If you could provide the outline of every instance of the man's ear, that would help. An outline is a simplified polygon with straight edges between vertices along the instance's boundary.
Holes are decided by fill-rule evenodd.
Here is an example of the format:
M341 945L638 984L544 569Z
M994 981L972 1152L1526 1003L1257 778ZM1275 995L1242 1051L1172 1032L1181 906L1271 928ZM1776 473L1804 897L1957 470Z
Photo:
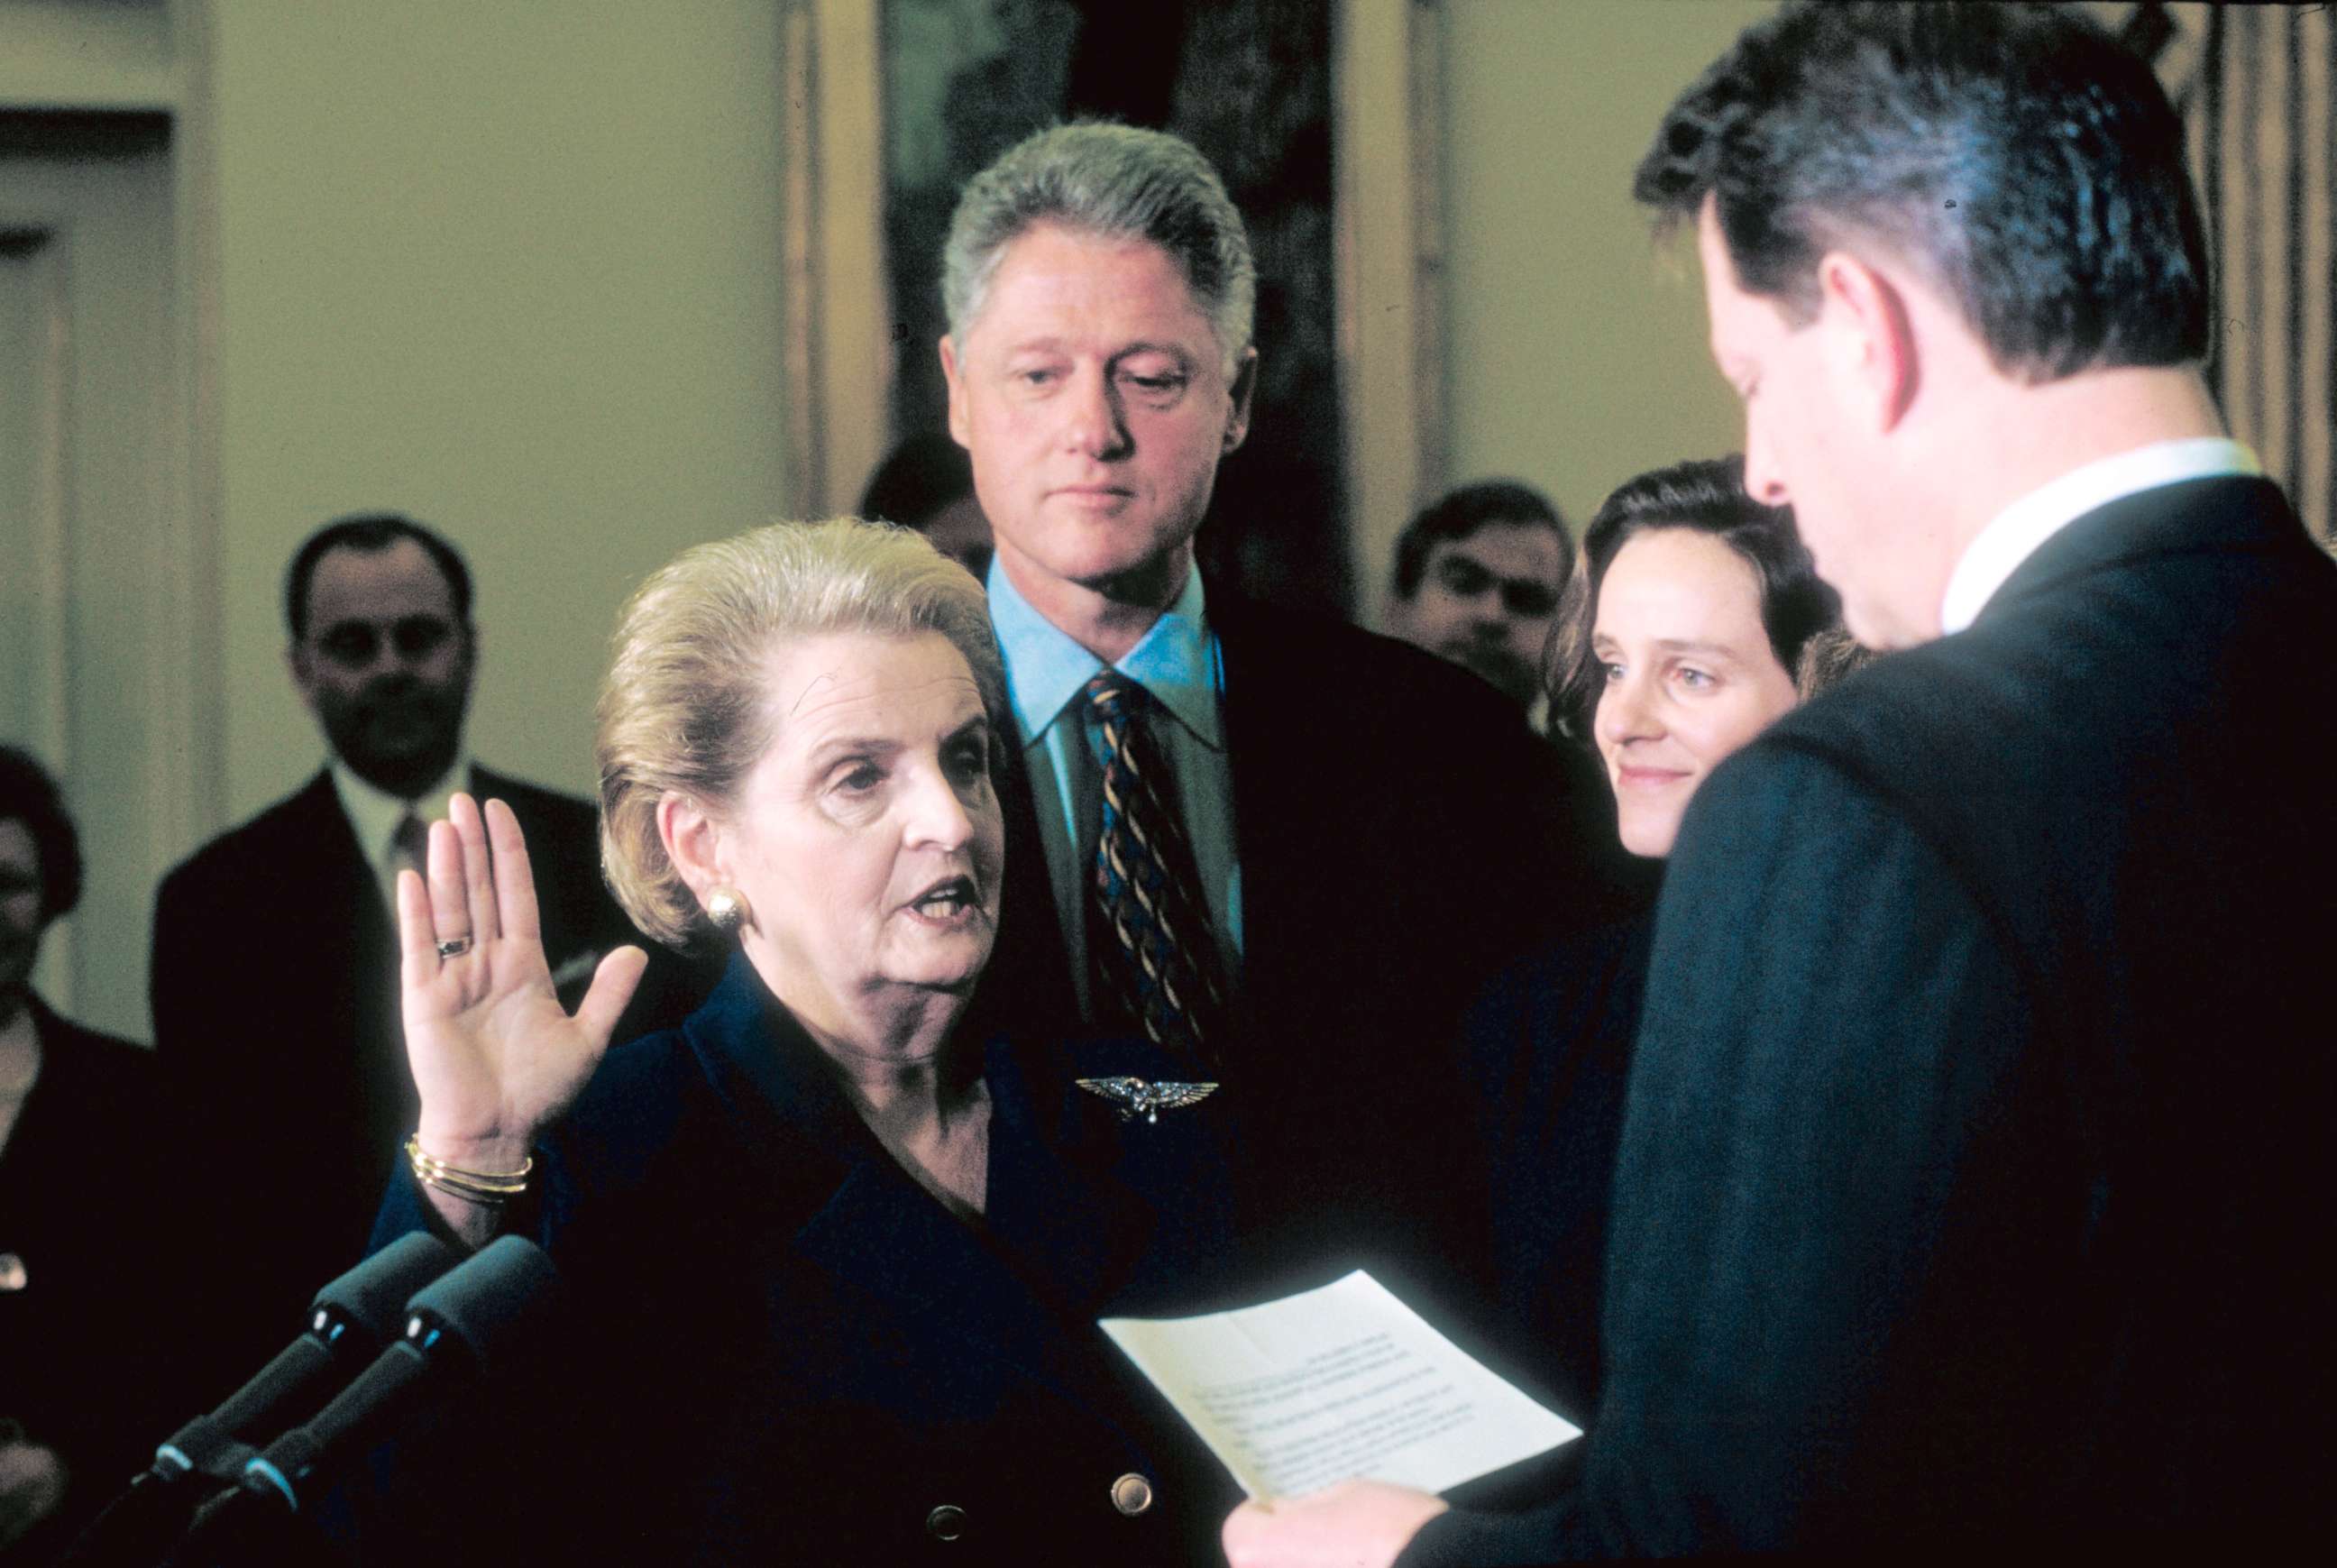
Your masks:
M660 836L669 858L702 906L712 888L729 881L725 869L725 848L720 826L695 797L670 789L659 799L656 814Z
M1248 430L1258 366L1258 351L1253 347L1246 349L1237 366L1229 389L1229 409L1222 450L1228 455L1241 446Z
M938 351L947 390L948 429L953 438L962 446L970 446L963 387L953 338L946 332L938 341Z
M317 709L316 692L318 684L310 654L299 642L288 645L285 653L286 665L293 684L304 705L314 714Z
M1912 404L1920 386L1921 355L1905 294L1891 276L1849 252L1835 250L1822 256L1816 268L1821 297L1820 328L1826 331L1833 369L1859 406L1864 407L1876 433L1887 433L1897 426Z

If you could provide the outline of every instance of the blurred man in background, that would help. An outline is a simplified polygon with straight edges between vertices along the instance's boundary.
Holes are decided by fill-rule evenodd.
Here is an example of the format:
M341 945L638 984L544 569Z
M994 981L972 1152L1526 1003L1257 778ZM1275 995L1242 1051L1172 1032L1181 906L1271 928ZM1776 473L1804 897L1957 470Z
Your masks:
M153 927L152 998L158 1045L196 1134L225 1168L246 1158L282 1174L214 1204L205 1216L224 1377L279 1341L314 1289L359 1256L395 1155L413 1129L418 1103L406 1059L396 997L397 957L391 899L397 870L422 866L427 830L457 789L507 801L526 834L555 983L572 1002L613 946L640 940L601 886L594 806L500 774L472 760L464 733L478 652L470 573L458 551L435 531L397 514L360 514L319 528L292 558L284 588L290 677L322 732L328 761L300 790L200 849L161 885ZM692 981L653 949L656 965L628 1020L647 1028L686 1007ZM253 957L264 953L268 980L254 981Z
M1563 589L1573 564L1575 546L1556 508L1540 492L1514 481L1492 480L1456 488L1416 515L1397 541L1391 588L1389 626L1393 634L1476 672L1522 708L1532 709L1542 693L1542 660Z

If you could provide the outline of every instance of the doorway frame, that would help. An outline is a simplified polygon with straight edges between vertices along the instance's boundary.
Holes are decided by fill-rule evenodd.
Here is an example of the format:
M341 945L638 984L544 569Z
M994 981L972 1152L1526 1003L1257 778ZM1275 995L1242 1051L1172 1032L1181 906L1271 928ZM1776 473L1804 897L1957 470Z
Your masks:
M139 674L154 736L138 787L147 818L144 843L108 845L108 854L132 856L156 877L226 824L221 573L222 512L219 274L212 0L155 0L145 18L94 15L77 31L72 13L52 12L41 19L44 48L0 53L0 109L13 113L161 114L169 120L167 175L171 231L165 298L167 380L151 401L151 581L142 607L155 630L151 654ZM67 525L73 500L69 475L44 485L38 526L50 534ZM74 758L51 754L49 766L69 774ZM70 931L51 935L61 955L69 951Z

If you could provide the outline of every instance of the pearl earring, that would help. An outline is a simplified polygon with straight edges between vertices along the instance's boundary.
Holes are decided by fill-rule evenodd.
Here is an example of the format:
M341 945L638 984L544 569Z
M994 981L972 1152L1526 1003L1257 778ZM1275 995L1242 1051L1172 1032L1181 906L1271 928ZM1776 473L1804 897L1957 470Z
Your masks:
M705 911L711 924L725 936L735 936L747 921L749 913L745 898L737 889L727 886L719 886L711 889L705 902Z

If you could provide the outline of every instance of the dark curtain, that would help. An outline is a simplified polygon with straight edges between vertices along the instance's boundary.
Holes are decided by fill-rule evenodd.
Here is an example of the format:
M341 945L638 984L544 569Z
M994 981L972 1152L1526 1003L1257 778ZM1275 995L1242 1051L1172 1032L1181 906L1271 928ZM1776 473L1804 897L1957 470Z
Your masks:
M2190 157L2207 222L2216 298L2216 330L2209 377L2234 435L2255 450L2319 538L2337 546L2337 466L2332 464L2337 436L2337 114L2332 114L2332 84L2337 83L2337 27L2328 5L2152 5L2127 7L2123 19L2126 39L2153 61L2188 127Z

